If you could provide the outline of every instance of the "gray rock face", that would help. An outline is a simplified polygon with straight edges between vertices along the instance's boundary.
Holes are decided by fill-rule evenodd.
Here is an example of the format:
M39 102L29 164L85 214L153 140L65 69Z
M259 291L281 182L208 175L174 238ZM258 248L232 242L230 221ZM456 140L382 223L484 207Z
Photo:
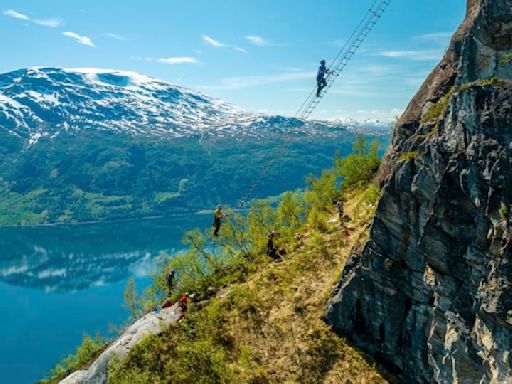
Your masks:
M174 306L163 310L159 313L151 312L146 315L133 324L99 356L87 370L76 371L64 379L58 384L103 384L107 383L108 368L111 361L114 357L122 358L126 356L133 347L145 337L151 334L156 334L161 332L163 326L177 322L179 318L180 312L176 304Z
M360 347L383 361L407 383L512 383L512 213L512 15L512 0L470 0L465 21L455 35L443 60L430 76L412 101L395 130L392 147L387 154L381 172L384 191L373 224L369 241L360 255L353 255L328 307L327 318L337 332L348 336Z

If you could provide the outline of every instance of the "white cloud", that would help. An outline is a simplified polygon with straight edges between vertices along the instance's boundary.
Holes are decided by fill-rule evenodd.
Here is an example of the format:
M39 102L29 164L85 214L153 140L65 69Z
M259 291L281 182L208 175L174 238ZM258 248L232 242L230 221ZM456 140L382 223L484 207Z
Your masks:
M4 15L14 18L31 22L42 26L54 28L59 26L62 24L62 20L54 18L48 19L32 19L28 16L25 14L16 11L11 9L4 11Z
M431 42L439 45L443 45L444 46L448 44L453 34L453 32L436 32L434 33L430 33L417 36L415 36L415 39L420 41Z
M123 41L127 40L126 37L123 36L115 33L106 33L106 36L116 40Z
M439 50L386 50L375 53L378 56L393 58L401 58L410 60L415 61L433 61L438 60L443 56L443 51Z
M52 18L50 19L36 19L32 21L34 23L43 26L51 28L56 28L62 25L62 19Z
M187 56L180 56L178 57L161 58L157 59L151 59L148 61L155 61L159 63L172 65L183 64L195 64L199 62L196 58Z
M62 20L57 18L43 19L32 19L27 15L16 11L11 9L10 9L3 12L4 15L21 20L28 21L35 24L51 28L55 28L61 26L63 22Z
M232 49L238 52L244 53L248 53L249 52L245 49L241 47L235 46L230 45L215 39L210 36L206 35L202 35L202 38L203 42L210 46L217 48L227 48Z
M182 56L163 58L155 58L141 57L133 56L129 59L135 60L144 61L152 63L157 63L170 65L187 64L195 64L199 62L196 58L187 56Z
M247 38L246 39L253 44L258 46L262 46L269 45L269 43L266 39L261 36L257 35L249 35L245 37Z
M30 20L30 17L24 14L11 9L4 11L4 15L14 18L22 20Z
M203 35L202 38L202 39L205 43L209 45L217 48L226 47L226 44L223 43L207 35Z
M88 36L80 35L74 32L63 32L62 34L65 36L72 38L80 44L92 47L95 47L94 43L92 41Z

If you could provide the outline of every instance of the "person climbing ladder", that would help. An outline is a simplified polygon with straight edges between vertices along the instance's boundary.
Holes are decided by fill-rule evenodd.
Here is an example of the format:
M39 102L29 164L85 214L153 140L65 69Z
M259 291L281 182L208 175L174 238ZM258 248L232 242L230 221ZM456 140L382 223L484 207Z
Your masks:
M325 60L321 60L319 70L318 68L317 77L317 97L321 97L321 91L327 86L327 82L326 81L325 76L328 75L332 74L332 71L328 70L326 67L326 62Z
M295 115L296 118L307 120L318 106L327 89L333 85L337 77L341 75L353 58L377 23L384 13L392 0L375 0L370 8L363 17L351 35L327 68L325 64L325 60L322 60L321 65L317 74L317 83L315 88L309 94L306 99L301 105ZM325 75L333 75L328 78Z

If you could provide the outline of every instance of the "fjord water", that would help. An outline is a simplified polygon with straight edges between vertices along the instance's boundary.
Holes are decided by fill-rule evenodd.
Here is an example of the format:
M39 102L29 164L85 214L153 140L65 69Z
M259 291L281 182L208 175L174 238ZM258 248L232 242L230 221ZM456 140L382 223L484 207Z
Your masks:
M53 365L69 353L80 343L84 332L93 335L97 333L108 334L111 325L119 326L128 318L127 309L123 307L123 292L129 277L134 277L139 290L150 283L149 276L159 263L164 252L172 255L182 249L181 239L185 231L198 227L203 228L210 225L210 215L194 215L162 219L66 226L19 228L0 228L0 313L2 318L0 329L0 369L2 373L1 382L13 384L34 382L44 376Z

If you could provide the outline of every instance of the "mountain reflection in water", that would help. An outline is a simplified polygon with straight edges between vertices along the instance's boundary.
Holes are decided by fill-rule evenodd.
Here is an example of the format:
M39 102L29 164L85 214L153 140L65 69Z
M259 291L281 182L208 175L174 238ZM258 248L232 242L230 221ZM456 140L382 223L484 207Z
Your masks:
M181 239L185 231L195 227L203 227L209 224L210 219L208 215L195 215L184 217L175 217L166 219L144 220L113 223L102 223L68 226L13 228L0 228L0 281L11 285L41 289L48 292L66 292L85 289L92 286L121 281L131 275L146 276L153 271L164 253L172 253L181 248Z

